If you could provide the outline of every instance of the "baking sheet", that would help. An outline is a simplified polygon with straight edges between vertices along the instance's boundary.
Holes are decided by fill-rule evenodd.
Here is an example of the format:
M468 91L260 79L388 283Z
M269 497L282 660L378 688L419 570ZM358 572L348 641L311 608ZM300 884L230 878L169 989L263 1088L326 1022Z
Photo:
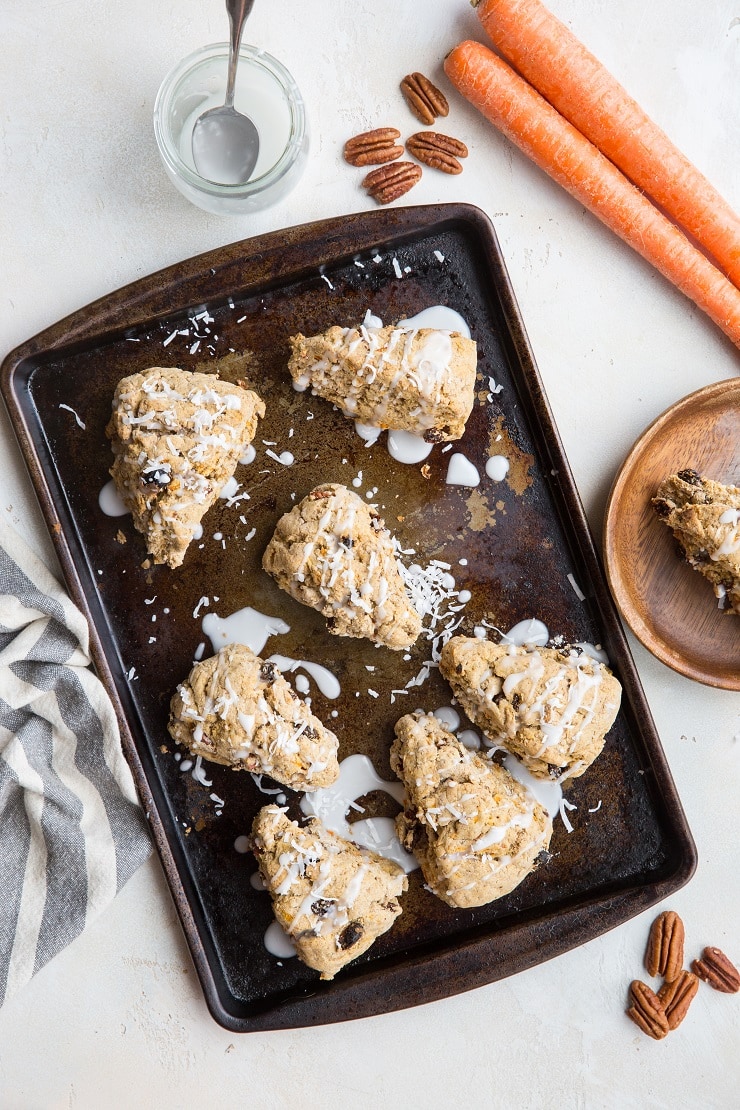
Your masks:
M424 1002L495 980L581 943L667 896L689 879L696 863L693 843L601 572L490 223L480 211L464 204L361 213L233 244L141 280L70 317L10 354L2 366L2 390L72 593L92 622L94 659L118 710L124 742L212 1014L223 1026L244 1031L342 1020ZM272 918L268 896L250 884L255 861L234 849L266 797L247 774L203 763L209 786L182 771L166 729L169 699L205 638L200 622L207 611L225 617L246 605L286 621L291 632L269 638L265 651L322 663L340 679L340 698L327 700L311 681L312 707L340 737L340 759L357 752L369 755L382 778L392 778L387 756L396 719L405 712L450 705L450 693L433 666L426 683L397 696L430 657L430 642L422 637L406 659L371 644L329 636L320 617L283 594L260 568L261 555L278 517L320 481L352 482L362 470L359 492L368 492L414 562L448 561L458 588L471 591L458 631L467 635L483 621L503 630L530 616L545 621L552 635L603 645L624 688L623 707L597 764L567 788L573 832L556 819L551 860L504 899L472 911L453 911L426 891L417 870L394 928L329 984L295 960L278 961L262 940ZM257 431L255 461L236 472L247 499L215 505L179 570L148 566L144 544L127 517L106 517L97 504L112 458L104 433L116 381L153 365L174 365L247 380L267 402L267 415ZM436 445L425 468L395 463L381 442L369 449L342 415L321 399L293 392L286 369L289 334L360 323L368 309L388 324L435 304L445 304L465 317L480 348L477 400L463 440L457 445L483 476L478 489L445 484L449 454ZM492 483L483 472L492 453L508 455L512 466L506 482ZM386 795L370 795L363 816L395 812ZM292 452L296 463L286 468L266 453Z

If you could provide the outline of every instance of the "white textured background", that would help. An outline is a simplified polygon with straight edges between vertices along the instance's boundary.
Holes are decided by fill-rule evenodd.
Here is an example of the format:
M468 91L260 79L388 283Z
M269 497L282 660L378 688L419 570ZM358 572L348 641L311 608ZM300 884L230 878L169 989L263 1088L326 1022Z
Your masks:
M240 1036L224 1032L209 1018L158 866L153 859L137 874L104 917L0 1012L0 1108L241 1107L322 1110L398 1103L411 1108L482 1107L736 1107L739 1099L740 999L701 990L682 1028L660 1044L641 1035L623 1015L627 984L639 971L651 912L576 951L507 981L428 1006L347 1025ZM262 231L366 208L358 173L340 161L341 145L349 135L382 123L414 128L396 87L403 74L418 68L443 85L441 58L462 37L483 37L467 0L257 1L244 37L276 55L292 70L306 98L314 141L309 167L295 194L274 209L245 219L211 217L190 206L169 185L159 165L150 122L155 91L168 68L197 46L227 37L221 0L132 0L116 5L95 0L5 0L0 15L0 347L2 353L78 307L135 278L185 257ZM418 203L462 200L477 204L493 218L550 400L593 528L598 535L609 485L628 447L656 415L690 390L738 373L738 353L713 325L452 95L447 129L469 143L470 156L460 179L428 172L408 200ZM551 9L568 23L731 201L740 207L740 6L736 0L551 0ZM697 875L670 903L683 915L693 950L712 942L740 959L738 836L740 785L740 695L695 686L662 666L635 644L635 659L700 852ZM50 548L4 413L0 413L0 507L42 552Z

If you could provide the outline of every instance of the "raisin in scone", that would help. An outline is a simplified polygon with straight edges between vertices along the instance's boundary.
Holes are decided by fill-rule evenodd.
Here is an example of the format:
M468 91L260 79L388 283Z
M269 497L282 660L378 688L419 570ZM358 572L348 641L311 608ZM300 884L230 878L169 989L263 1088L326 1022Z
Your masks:
M258 418L264 416L265 405L255 392L220 380L213 375L187 372L180 369L155 367L122 379L116 387L107 434L111 441L115 461L110 471L121 499L132 513L134 525L145 537L154 562L179 567L205 513L213 505L255 435Z
M457 635L441 651L440 670L469 718L483 731L490 741L516 755L533 775L543 779L580 777L602 751L606 734L618 714L622 687L607 667L576 648L525 647Z
M553 827L549 816L533 795L502 767L466 747L432 715L412 714L400 718L395 727L396 738L391 750L391 767L406 786L407 800L404 812L395 821L401 843L416 855L429 888L442 900L455 908L469 908L486 904L509 893L536 867L539 855L548 849Z
M342 485L327 484L316 487L297 505L280 519L263 556L262 565L282 589L298 601L319 611L326 617L328 631L340 636L364 637L399 651L413 644L421 631L421 621L408 596L398 568L391 536L377 512L357 495Z
M740 488L719 483L701 476L693 469L685 469L668 477L659 487L652 502L658 516L672 531L682 549L689 564L711 583L722 608L728 605L727 612L740 615Z
M276 919L295 944L297 956L326 980L332 979L345 965L365 952L379 936L387 931L402 911L397 898L406 891L408 883L403 870L396 864L345 840L324 827L317 818L311 818L304 827L292 822L278 806L266 806L256 815L252 830L252 848L257 860L261 876L271 896Z
M356 328L331 327L322 334L308 337L299 334L290 339L292 349L289 368L296 390L308 389L333 403L348 417L360 423L384 429L405 430L433 442L460 439L473 406L477 356L476 342L456 332L406 326L377 327L367 322Z
M337 736L323 725L280 673L274 663L263 660L243 644L232 644L223 648L214 656L196 663L185 681L179 685L172 699L168 729L174 740L194 754L231 768L266 775L295 790L312 791L332 784L339 775Z

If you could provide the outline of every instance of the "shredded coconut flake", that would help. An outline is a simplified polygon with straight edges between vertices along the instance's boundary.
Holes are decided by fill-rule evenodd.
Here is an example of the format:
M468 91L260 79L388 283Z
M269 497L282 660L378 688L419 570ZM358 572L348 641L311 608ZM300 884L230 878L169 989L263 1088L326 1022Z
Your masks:
M208 596L202 596L193 611L193 618L196 619L198 618L200 611L201 607L208 607L210 603L210 600Z
M81 419L76 411L70 406L61 402L58 407L63 410L70 412L74 417L77 424L82 430L86 430L86 425Z
M573 826L569 819L566 810L574 810L578 807L573 803L569 802L564 796L560 802L559 809L560 815L567 833L571 833L573 830Z
M212 785L212 781L207 779L202 764L202 756L196 756L195 765L192 770L192 777L198 782L205 787L209 787Z

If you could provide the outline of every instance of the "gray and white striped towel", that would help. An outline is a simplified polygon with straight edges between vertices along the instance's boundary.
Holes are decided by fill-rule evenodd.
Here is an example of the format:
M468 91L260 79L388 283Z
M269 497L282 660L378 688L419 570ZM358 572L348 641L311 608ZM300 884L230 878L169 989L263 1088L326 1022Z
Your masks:
M64 590L8 523L0 519L0 1006L79 933L105 908L151 850L150 840L128 765L123 758L116 718L109 697L90 668L87 623Z

